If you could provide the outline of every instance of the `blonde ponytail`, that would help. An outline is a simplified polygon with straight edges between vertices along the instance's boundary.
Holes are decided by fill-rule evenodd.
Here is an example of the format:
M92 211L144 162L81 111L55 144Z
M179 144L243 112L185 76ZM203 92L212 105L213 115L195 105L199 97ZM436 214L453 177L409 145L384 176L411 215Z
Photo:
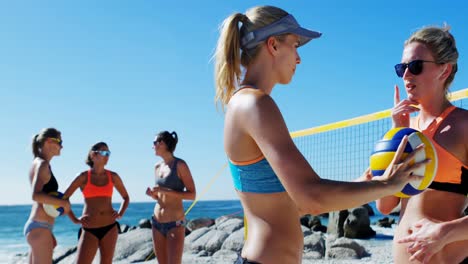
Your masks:
M224 20L220 28L220 36L218 40L217 47L214 55L215 63L215 70L214 74L215 80L215 103L220 102L224 107L229 101L238 85L240 85L243 73L241 66L246 67L256 58L261 48L261 44L249 49L241 49L241 32L250 32L268 25L288 15L286 11L273 6L256 6L246 11L246 14L236 13L230 16ZM242 22L242 27L239 27L239 22Z
M216 92L215 97L215 102L221 102L223 106L227 104L241 78L241 59L239 22L247 19L245 15L240 13L237 13L230 16L224 20L220 28L220 35L215 53L215 88Z

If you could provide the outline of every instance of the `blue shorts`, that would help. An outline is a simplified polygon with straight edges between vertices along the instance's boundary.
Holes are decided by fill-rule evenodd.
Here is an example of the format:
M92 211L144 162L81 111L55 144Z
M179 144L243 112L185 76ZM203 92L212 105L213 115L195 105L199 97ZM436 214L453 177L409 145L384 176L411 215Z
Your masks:
M53 230L53 224L52 224L45 222L41 222L33 220L28 220L25 225L24 228L23 233L25 236L31 231L34 229L40 228L44 228L50 230L51 234Z
M172 229L178 227L187 225L186 224L186 220L180 220L171 222L163 223L158 222L153 216L151 219L152 227L159 231L162 235L166 237L168 232Z

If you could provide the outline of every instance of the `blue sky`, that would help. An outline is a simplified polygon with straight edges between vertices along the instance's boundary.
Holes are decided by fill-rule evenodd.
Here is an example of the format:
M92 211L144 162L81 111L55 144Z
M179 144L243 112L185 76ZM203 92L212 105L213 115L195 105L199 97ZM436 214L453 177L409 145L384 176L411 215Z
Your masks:
M91 145L99 141L107 142L112 152L108 168L120 174L133 201L150 201L144 194L146 188L154 183L153 166L159 159L152 150L152 140L157 132L163 130L176 131L180 137L175 154L187 161L200 194L226 161L222 143L223 115L214 105L213 64L211 58L218 36L218 26L224 18L234 12L243 12L251 6L267 4L278 6L293 14L302 25L323 32L323 36L298 49L302 60L291 83L285 86L277 86L272 95L277 102L291 132L390 108L393 102L393 84L402 84L393 71L393 65L400 61L403 42L412 32L425 25L440 25L447 22L456 38L459 51L459 71L451 89L455 91L468 87L468 51L467 4L463 1L440 2L436 1L323 1L212 1L4 1L0 3L0 118L2 125L0 131L1 204L31 204L28 172L32 158L30 143L32 136L44 127L55 127L62 131L64 146L61 156L53 159L52 167L63 192L79 171L87 170L84 160ZM226 169L201 199L236 199L229 174ZM79 190L72 198L72 202L82 202Z

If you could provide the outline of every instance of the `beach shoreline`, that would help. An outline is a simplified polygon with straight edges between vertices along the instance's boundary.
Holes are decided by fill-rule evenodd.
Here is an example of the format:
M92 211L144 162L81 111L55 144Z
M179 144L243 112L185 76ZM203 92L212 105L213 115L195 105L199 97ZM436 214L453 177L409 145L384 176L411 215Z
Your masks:
M378 233L374 238L366 239L352 239L364 247L367 253L365 257L358 259L345 259L321 258L317 258L315 255L304 252L302 263L320 263L352 264L359 263L393 263L391 252L393 235L395 227L389 228L385 228L374 225L370 226ZM200 254L193 254L188 251L184 251L182 263L185 264L193 264L202 263L206 264L213 263L233 263L236 256L235 252L230 252L226 254L215 254L211 256L200 256ZM23 264L28 263L27 252L23 252L9 255L5 263L16 264ZM158 263L155 259L144 261L135 262L130 259L124 259L126 258L112 262L118 264L131 263ZM60 247L54 251L54 258L61 256L66 252L74 248L75 247ZM74 255L64 258L57 263L61 264L74 263L75 259ZM97 255L93 263L99 264L99 258ZM150 236L148 234L149 240L147 239L146 243L151 243ZM150 230L139 229L144 231L140 231L150 233ZM134 241L130 241L131 245Z

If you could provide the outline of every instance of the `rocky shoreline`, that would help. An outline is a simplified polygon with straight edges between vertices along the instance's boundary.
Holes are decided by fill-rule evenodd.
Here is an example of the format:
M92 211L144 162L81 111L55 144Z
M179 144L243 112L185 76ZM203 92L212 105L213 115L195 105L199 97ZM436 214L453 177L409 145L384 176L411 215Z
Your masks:
M391 254L391 240L393 236L392 229L370 225L368 208L364 207L351 209L330 214L328 227L322 226L318 217L306 216L300 219L304 238L304 246L303 263L356 263L360 262L379 263L392 263ZM244 232L244 222L242 218L236 217L222 217L215 219L204 218L191 220L187 225L183 259L183 263L233 263L243 246ZM130 227L122 224L117 243L113 263L157 263L153 254L150 219L144 219L136 226ZM67 264L76 261L76 247L54 251L54 263ZM386 239L372 241L364 238L374 237L376 233L371 227L388 230ZM27 263L27 253L13 256L13 263ZM99 263L98 255L93 263ZM347 233L345 238L340 232Z

